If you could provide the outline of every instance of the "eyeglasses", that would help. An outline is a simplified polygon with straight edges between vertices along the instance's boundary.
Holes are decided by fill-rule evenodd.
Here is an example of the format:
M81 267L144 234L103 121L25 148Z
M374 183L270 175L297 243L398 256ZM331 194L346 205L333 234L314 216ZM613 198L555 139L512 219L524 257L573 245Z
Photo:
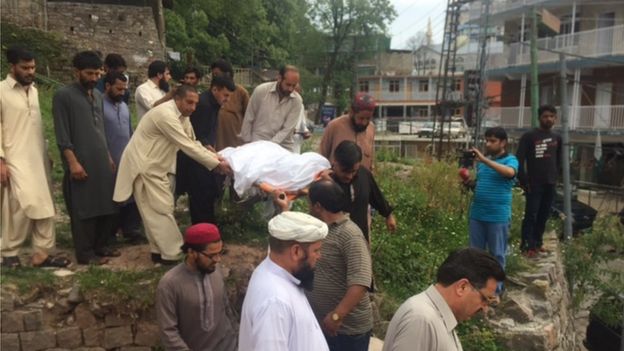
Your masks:
M212 260L214 260L215 257L222 257L224 254L225 256L226 250L224 249L219 252L210 254L200 251L198 251L198 253Z
M477 292L480 295L482 303L488 306L495 306L498 304L498 300L496 296L487 297L485 294L475 287L473 283L469 282L468 282L473 290Z

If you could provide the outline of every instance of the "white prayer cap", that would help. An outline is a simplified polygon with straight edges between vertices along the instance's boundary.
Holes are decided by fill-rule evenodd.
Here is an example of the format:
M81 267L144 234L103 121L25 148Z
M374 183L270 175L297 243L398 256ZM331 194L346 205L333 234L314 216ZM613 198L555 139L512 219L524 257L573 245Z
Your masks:
M302 243L307 243L319 241L325 238L328 232L328 228L326 224L313 216L301 212L285 211L274 217L268 222L268 229L271 236L277 239L287 241L296 241Z

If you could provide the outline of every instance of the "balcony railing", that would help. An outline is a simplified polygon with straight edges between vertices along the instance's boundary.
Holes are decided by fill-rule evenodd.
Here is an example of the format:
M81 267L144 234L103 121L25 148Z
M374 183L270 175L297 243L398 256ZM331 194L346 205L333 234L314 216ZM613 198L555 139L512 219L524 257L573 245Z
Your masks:
M538 39L537 44L538 49L545 49L558 51L588 57L595 57L624 54L624 25L617 25L619 26L608 27L557 36ZM491 55L489 62L489 69L503 68L513 66L526 65L530 64L530 46L529 41L506 44L502 55ZM538 63L559 62L559 54L542 50L538 50Z
M494 15L502 12L514 10L522 8L529 6L536 5L547 1L549 0L509 0L505 1L493 1L490 6L490 15ZM482 1L471 3L469 11L469 16L470 20L475 20L481 18L482 12L481 14Z
M585 131L608 130L624 131L624 105L594 105L592 106L586 106L570 107L570 129L573 130ZM491 108L486 111L486 118L499 123L502 127L511 129L520 128L531 128L531 107L502 107L500 108ZM561 118L557 118L556 127L560 127ZM561 113L560 107L556 108Z

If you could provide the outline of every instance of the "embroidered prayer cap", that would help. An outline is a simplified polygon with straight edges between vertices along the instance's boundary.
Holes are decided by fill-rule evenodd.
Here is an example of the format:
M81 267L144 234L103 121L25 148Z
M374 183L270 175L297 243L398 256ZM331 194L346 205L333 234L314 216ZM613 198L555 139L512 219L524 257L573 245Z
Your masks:
M206 244L214 242L221 240L220 232L217 226L213 224L209 223L198 223L187 228L185 232L184 242L187 244Z
M370 95L366 93L362 92L358 92L355 96L352 102L352 109L355 111L361 111L365 110L370 111L374 111L376 106L376 102L374 98Z
M294 241L302 243L306 243L319 241L325 238L328 232L328 228L326 224L313 216L300 212L290 211L286 211L274 217L269 221L268 226L269 232L271 236L277 239L285 241Z

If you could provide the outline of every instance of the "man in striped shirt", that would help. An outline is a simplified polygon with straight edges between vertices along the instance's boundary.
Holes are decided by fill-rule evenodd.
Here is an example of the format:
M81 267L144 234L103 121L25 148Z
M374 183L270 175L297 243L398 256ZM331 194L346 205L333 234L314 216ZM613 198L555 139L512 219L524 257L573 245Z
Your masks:
M466 180L465 185L474 186L474 195L470 211L469 236L470 246L489 251L497 260L503 268L505 267L507 242L511 217L512 191L518 168L518 161L516 157L506 153L507 135L504 129L500 127L495 127L485 130L485 146L487 157L476 148L471 148L478 162L476 168L476 181ZM498 283L497 294L502 292L502 283Z

